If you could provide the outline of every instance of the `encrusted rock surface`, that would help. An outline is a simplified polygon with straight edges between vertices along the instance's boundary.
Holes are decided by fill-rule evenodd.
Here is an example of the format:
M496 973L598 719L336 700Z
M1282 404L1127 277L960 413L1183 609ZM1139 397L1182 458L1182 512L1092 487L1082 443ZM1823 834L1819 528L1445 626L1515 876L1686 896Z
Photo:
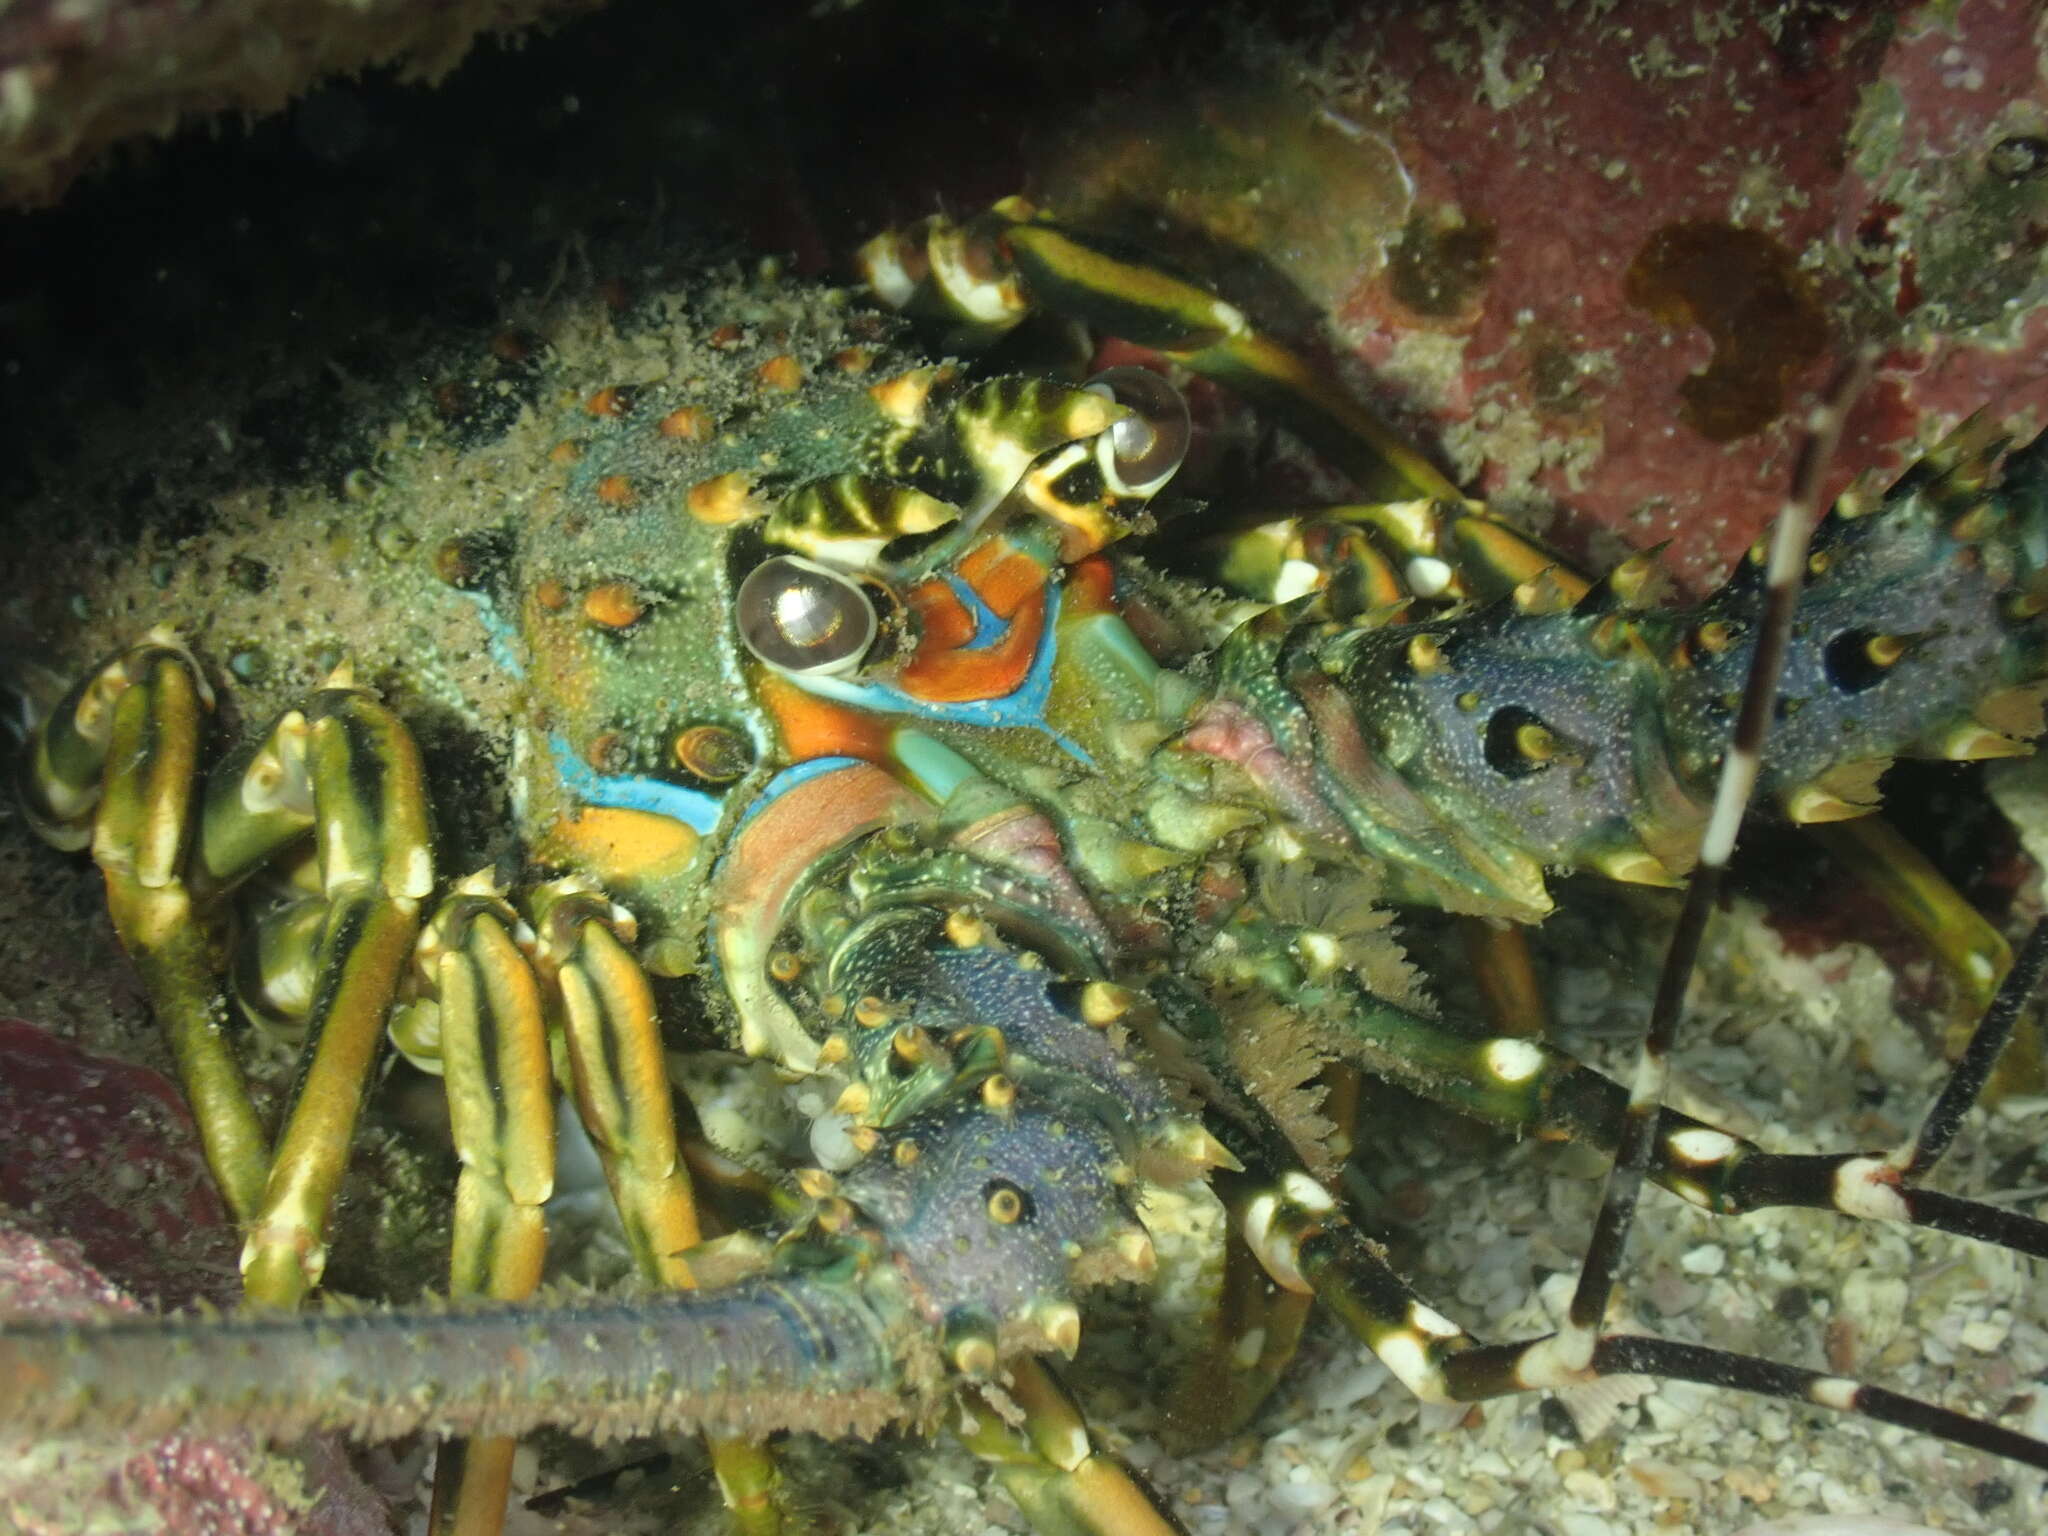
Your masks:
M405 77L436 81L459 61L482 32L516 30L545 16L589 8L602 0L20 0L0 9L0 205L36 206L59 198L75 176L111 145L138 135L164 134L204 113L273 111L323 78L376 65L399 65Z

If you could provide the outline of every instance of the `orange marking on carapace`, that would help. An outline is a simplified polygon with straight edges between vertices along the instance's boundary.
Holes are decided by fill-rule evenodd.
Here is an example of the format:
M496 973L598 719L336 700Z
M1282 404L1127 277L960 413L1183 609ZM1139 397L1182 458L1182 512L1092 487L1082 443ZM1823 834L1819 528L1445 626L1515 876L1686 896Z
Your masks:
M596 872L610 881L681 872L689 863L702 839L694 829L669 817L650 812L618 807L585 807L556 822L537 839L536 851L548 858Z
M976 630L975 619L945 579L934 577L920 583L905 594L905 600L916 619L920 653L952 649L973 640Z
M1008 696L1020 686L1028 674L1045 628L1046 594L1042 586L1009 616L1006 631L991 645L973 650L937 649L924 642L897 680L905 692L925 701L938 703L974 701Z
M628 582L614 581L593 586L584 596L583 613L591 622L610 629L625 629L638 622L646 614L648 605Z
M781 354L761 364L756 371L756 377L762 388L782 392L791 392L799 388L804 380L801 366L791 354Z
M1081 561L1070 568L1064 580L1063 613L1077 617L1114 611L1114 572L1107 559L1098 556Z
M709 412L699 406L685 405L672 410L657 423L657 431L661 436L680 441L701 442L709 439L713 435L714 424Z
M809 693L777 674L764 675L758 686L759 697L776 722L787 752L793 761L844 755L881 763L889 761L888 744L894 727L888 720Z
M937 703L966 702L1003 697L1015 691L1027 676L1044 631L1048 574L1045 566L998 535L982 541L958 563L958 575L996 618L1006 621L1007 629L990 644L963 649L979 637L974 616L944 578L931 578L906 595L918 622L919 647L897 681L904 691L921 700Z
M995 614L1007 618L1016 614L1031 597L1042 593L1049 576L1046 566L999 535L990 538L975 547L960 561L959 574Z

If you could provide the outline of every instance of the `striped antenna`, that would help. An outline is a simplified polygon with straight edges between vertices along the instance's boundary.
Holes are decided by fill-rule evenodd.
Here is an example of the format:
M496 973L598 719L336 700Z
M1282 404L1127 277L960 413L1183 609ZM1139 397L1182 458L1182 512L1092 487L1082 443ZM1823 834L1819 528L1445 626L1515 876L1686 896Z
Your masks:
M1846 363L1810 414L1789 495L1776 522L1767 558L1765 591L1754 651L1729 748L1725 753L1698 860L1665 959L1632 1082L1622 1134L1565 1323L1553 1344L1560 1363L1574 1369L1589 1364L1616 1280L1642 1185L1651 1164L1672 1049L1702 940L1760 772L1761 755L1798 606L1811 536L1819 517L1822 484L1849 409L1868 380L1876 354L1867 346Z

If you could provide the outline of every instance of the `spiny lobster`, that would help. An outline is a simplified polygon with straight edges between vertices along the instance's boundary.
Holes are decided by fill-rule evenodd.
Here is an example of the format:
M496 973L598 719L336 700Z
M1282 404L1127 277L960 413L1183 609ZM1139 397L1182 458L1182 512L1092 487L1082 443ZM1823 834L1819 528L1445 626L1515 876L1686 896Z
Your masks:
M1795 822L1865 815L1890 758L2007 756L2041 727L2047 449L1966 425L1882 494L1848 493L1808 536L1842 396L1823 407L1778 535L1703 604L1657 607L1647 558L1590 583L1469 500L1351 399L1217 297L1009 201L962 226L938 219L863 252L874 293L979 349L1046 309L1123 336L1276 412L1356 480L1359 503L1233 529L1171 494L1190 423L1162 372L1118 367L1083 384L917 359L832 295L724 290L730 320L699 338L673 309L651 317L639 378L577 377L575 316L508 333L497 356L523 379L516 422L419 433L390 456L362 512L449 534L381 579L391 599L471 626L453 671L493 658L495 694L453 686L470 725L504 744L521 852L442 888L421 751L397 711L343 667L202 776L206 673L180 634L157 629L83 680L41 721L20 776L27 814L59 846L93 849L117 925L171 1034L221 1188L246 1233L247 1314L0 1329L0 1425L38 1432L222 1427L468 1436L441 1453L434 1528L490 1529L502 1510L514 1436L548 1423L596 1436L697 1429L743 1529L791 1523L767 1434L951 1423L1045 1533L1172 1531L1178 1521L1089 1431L1049 1360L1076 1351L1087 1290L1152 1273L1157 1195L1206 1186L1228 1212L1231 1261L1273 1317L1320 1299L1417 1395L1460 1403L1635 1372L1712 1383L1853 1412L2045 1467L2048 1447L2014 1431L1832 1375L1605 1327L1606 1310L1643 1178L1721 1216L1786 1204L1937 1228L2044 1256L2048 1223L1922 1187L1982 1086L2048 953L2031 939L1921 1132L1894 1152L1783 1156L1659 1105L1684 985L1752 786ZM1482 1345L1408 1286L1337 1198L1343 1069L1358 1069L1491 1123L1612 1153L1615 1171L1565 1323L1546 1338ZM1692 870L1685 910L1636 1080L1624 1089L1530 1032L1435 1013L1387 929L1386 903L1529 923L1547 913L1546 870L1675 885ZM445 1077L461 1171L448 1307L282 1315L321 1284L328 1217L386 1023L403 1054ZM703 1147L672 1099L657 984L809 1093L811 1166L770 1188L762 1146ZM601 1155L637 1271L662 1294L538 1303L559 1080ZM245 1011L305 1030L305 1056L273 1143L227 1040L219 951L231 918L244 929L233 985ZM1156 529L1214 543L1221 590L1145 563L1130 547ZM776 1237L705 1234L751 1196L781 1212ZM1321 1114L1300 1089L1314 1067L1335 1073ZM1262 1052L1307 1064L1291 1077L1247 1065ZM1246 1374L1247 1414L1276 1367Z

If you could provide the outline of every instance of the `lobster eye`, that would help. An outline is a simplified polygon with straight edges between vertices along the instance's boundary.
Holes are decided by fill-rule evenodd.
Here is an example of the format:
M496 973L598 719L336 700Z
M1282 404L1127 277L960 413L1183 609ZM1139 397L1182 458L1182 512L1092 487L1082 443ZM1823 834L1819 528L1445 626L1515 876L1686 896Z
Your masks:
M856 665L876 636L879 624L872 601L857 583L819 564L794 556L776 556L761 563L741 582L736 601L738 626L745 644L764 662L791 673L823 675L847 671Z
M1122 495L1147 498L1161 490L1179 468L1189 447L1191 432L1189 412L1179 392L1159 374L1138 366L1120 366L1098 373L1085 387L1129 408L1132 414L1115 423L1099 440L1097 459L1111 489Z

